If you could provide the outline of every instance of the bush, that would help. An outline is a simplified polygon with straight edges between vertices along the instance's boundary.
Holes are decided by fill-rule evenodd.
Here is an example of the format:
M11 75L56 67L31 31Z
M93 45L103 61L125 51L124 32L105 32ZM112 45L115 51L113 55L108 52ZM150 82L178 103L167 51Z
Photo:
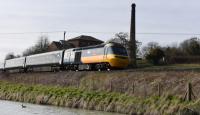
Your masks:
M155 65L159 65L161 60L162 59L163 59L165 55L163 50L161 48L157 47L158 48L153 48L146 54L145 58L151 63Z

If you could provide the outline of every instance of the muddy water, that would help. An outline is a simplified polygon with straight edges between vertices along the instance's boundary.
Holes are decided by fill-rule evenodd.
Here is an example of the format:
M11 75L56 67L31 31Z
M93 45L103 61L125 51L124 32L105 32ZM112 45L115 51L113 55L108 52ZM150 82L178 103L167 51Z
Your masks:
M22 104L22 103L18 102L4 101L0 100L0 115L123 115L121 114L111 113L95 111L82 110L76 109L66 108L60 107L48 106L38 105L23 103L23 104L26 107L22 107Z

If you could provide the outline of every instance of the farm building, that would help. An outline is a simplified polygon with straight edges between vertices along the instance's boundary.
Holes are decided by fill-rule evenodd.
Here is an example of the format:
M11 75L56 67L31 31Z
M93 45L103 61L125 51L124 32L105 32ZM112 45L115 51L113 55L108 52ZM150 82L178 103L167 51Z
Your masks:
M48 47L48 51L54 51L64 49L74 48L75 46L74 45L69 43L66 41L64 43L64 40L59 40L61 41L53 41ZM63 46L63 44L64 44L64 45Z
M68 40L66 41L62 40L58 41L54 41L49 45L48 50L50 51L54 51L64 49L66 49L80 47L84 47L88 46L101 44L104 43L104 42L100 40L90 36L82 35Z
M82 36L80 36L67 40L68 43L72 44L76 47L84 47L88 46L101 44L104 43L104 42L100 40L90 36L80 35Z

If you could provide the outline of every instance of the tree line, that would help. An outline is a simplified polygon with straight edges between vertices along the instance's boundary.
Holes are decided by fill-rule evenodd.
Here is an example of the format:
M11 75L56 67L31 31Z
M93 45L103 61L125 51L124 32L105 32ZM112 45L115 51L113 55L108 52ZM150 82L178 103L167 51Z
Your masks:
M155 65L164 64L169 64L186 63L200 63L200 39L196 37L195 37L185 40L178 45L164 46L162 46L155 42L151 42L146 45L146 46L141 49L142 54L144 58L145 59L151 63Z
M32 46L28 48L23 51L22 55L18 55L17 53L17 55L12 52L11 52L6 55L5 60L16 58L23 56L27 56L35 54L43 53L48 52L48 47L50 44L50 40L49 42L48 36L40 36L36 43Z

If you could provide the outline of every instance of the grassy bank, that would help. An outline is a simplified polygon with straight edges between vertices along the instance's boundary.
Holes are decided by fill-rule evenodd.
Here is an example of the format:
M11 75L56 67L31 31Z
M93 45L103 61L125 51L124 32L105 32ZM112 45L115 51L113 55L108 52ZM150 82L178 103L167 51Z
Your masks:
M113 112L123 113L130 114L163 114L175 114L179 113L179 111L188 106L188 107L192 105L193 109L197 105L199 104L198 101L195 103L189 103L184 101L180 98L173 96L168 95L160 97L154 96L149 97L145 99L118 93L113 93L98 91L89 91L82 89L73 88L67 87L61 87L38 85L31 85L19 84L4 82L0 82L0 99L32 103L41 104L45 104L59 106L85 109L94 110Z
M160 84L160 94L163 95L169 94L180 97L181 95L183 98L187 90L187 83L191 81L192 85L193 91L196 97L200 97L200 72L186 71L166 71L156 72L152 71L152 72L147 71L143 72L139 71L130 71L123 71L101 72L89 72L85 71L79 72L59 72L55 73L51 72L36 73L22 73L4 74L0 74L0 80L3 81L15 83L19 83L37 85L46 85L66 87L73 87L92 91L115 92L121 93L129 95L133 95L139 97L145 97L154 96L158 95L158 87Z
M106 111L133 114L131 113L163 114L178 114L180 110L182 114L189 115L190 112L199 112L200 108L200 100L197 99L200 97L200 72L191 70L189 71L185 71L179 68L179 71L171 71L167 70L163 71L157 71L129 70L120 71L102 72L97 72L85 71L77 72L69 71L53 73L54 72L44 72L40 73L35 72L31 73L12 73L0 74L0 95L0 99L4 99L18 101L28 102L33 103L54 105L77 108ZM186 94L188 82L192 83L192 89L195 97L195 101L189 103L182 100ZM190 66L193 68L194 64ZM158 97L159 94L162 97Z

